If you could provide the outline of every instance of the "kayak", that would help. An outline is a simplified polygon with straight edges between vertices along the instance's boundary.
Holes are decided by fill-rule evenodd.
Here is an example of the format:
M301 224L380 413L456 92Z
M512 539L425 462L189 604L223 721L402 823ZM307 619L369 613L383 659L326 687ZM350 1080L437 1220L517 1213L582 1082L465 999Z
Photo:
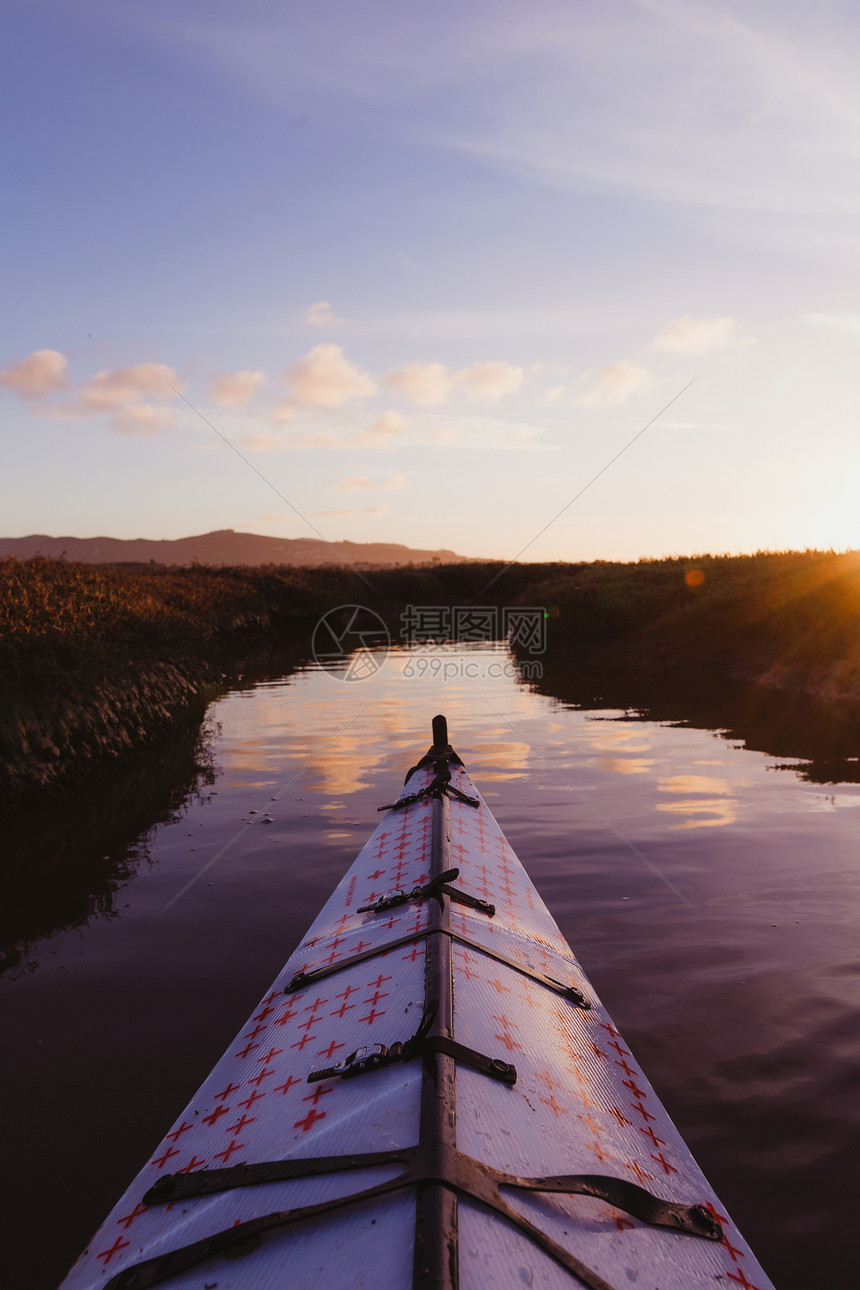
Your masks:
M445 717L435 717L430 751L409 771L403 788L297 948L203 1085L179 1116L63 1282L62 1290L196 1290L457 1289L585 1286L593 1290L774 1290L771 1283L695 1162L448 740Z

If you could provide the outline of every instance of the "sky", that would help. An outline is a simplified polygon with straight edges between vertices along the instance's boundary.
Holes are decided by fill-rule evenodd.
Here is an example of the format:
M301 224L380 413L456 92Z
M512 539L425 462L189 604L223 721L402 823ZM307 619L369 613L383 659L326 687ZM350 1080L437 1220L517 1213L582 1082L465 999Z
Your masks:
M506 560L618 559L860 544L860 11L854 3L734 0L265 0L5 0L0 66L5 131L1 145L0 533L169 538L226 528L280 536L396 542Z

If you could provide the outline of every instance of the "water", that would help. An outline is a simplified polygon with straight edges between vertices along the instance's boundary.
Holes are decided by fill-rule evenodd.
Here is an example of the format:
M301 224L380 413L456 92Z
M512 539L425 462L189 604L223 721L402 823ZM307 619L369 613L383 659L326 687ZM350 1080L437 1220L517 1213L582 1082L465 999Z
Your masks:
M312 668L238 688L213 706L204 742L182 741L146 774L113 776L63 809L56 807L0 839L7 858L3 929L8 969L0 981L5 1047L4 1216L11 1220L2 1260L9 1285L52 1290L300 938L428 741L431 715L446 711L453 741L652 1083L779 1290L839 1287L855 1283L852 1223L860 1154L860 870L856 841L858 732L837 722L822 736L794 699L747 699L635 694L617 678L556 671L537 688L523 686L504 648L439 648L426 658L396 651L376 675L352 684Z

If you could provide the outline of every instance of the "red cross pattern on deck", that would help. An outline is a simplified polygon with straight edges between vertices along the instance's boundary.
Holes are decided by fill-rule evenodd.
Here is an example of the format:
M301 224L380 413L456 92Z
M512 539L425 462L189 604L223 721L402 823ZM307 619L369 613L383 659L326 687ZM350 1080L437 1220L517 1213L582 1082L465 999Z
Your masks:
M489 885L489 872L486 865L483 864L477 867L482 874L480 882L472 878L472 884L475 890L485 899L492 901L493 897L493 890Z
M385 844L393 835L387 831L383 831L378 836L373 844L376 849L376 854L371 854L370 859L377 862L382 859L382 855L386 848Z
M166 1139L176 1142L183 1133L193 1128L193 1125L183 1121L180 1126L166 1135Z
M629 1079L622 1080L622 1085L627 1088L636 1096L641 1099L648 1096L646 1092L638 1087L635 1080Z
M142 1214L148 1212L148 1207L138 1202L132 1212L116 1220L118 1224L123 1224L126 1231L133 1221Z
M298 1015L298 1010L293 1007L295 1000L289 1002L286 1009L273 1023L283 1026L287 1024L292 1018Z
M631 1162L626 1162L626 1167L630 1169L635 1175L640 1186L647 1180L653 1180L653 1176L642 1169L636 1160Z
M469 853L468 847L463 843L452 841L450 845L450 850L452 854L452 859L456 867L462 868L468 859Z
M566 1108L557 1103L552 1092L550 1092L549 1098L540 1097L538 1101L550 1107L555 1118L558 1118L559 1114L569 1114L568 1108Z
M189 1162L182 1168L174 1172L180 1174L187 1174L207 1163L204 1158L198 1159L195 1153Z
M672 1173L677 1173L678 1169L669 1163L664 1157L663 1152L659 1152L656 1154L651 1153L651 1158L657 1163L661 1164L666 1175L670 1175Z
M220 1100L223 1101L234 1092L239 1090L242 1086L232 1084L232 1082L228 1082L228 1087L220 1093L216 1093L214 1096Z
M304 1118L294 1122L293 1128L300 1128L306 1133L313 1125L318 1120L325 1118L325 1112L319 1112L315 1107L311 1107Z
M329 1059L330 1059L336 1050L345 1046L345 1044L332 1040L326 1049L321 1050L316 1054L319 1056L324 1056Z
M294 1084L301 1084L303 1081L297 1077L290 1075L287 1081L283 1085L275 1087L274 1091L281 1092L284 1096Z
M406 852L412 849L412 840L411 833L408 835L402 834L396 844L396 850L393 854L393 857L400 865L404 859Z
M497 1015L493 1014L492 1019L498 1021L504 1030L502 1034L497 1033L494 1037L504 1043L509 1053L516 1049L523 1051L522 1046L515 1041L509 1031L513 1023L509 1022L505 1014Z
M549 1092L551 1093L553 1089L562 1087L561 1083L553 1079L548 1071L544 1070L543 1072L535 1072L534 1078L542 1080L547 1086Z
M260 1092L258 1088L252 1091L248 1098L241 1100L236 1104L241 1107L244 1106L250 1108L258 1100L265 1097L265 1093Z
M651 1126L643 1127L640 1126L639 1131L649 1138L656 1147L661 1147L665 1145L665 1141L657 1136Z
M256 1116L247 1117L244 1111L239 1120L233 1126L229 1126L226 1131L236 1136L249 1124L255 1122Z
M237 1142L235 1136L225 1150L214 1155L212 1159L223 1159L225 1166L233 1154L240 1150L246 1144Z
M230 1108L221 1103L219 1106L215 1107L211 1113L207 1116L202 1118L201 1123L213 1126L217 1123L218 1119L223 1115L229 1114Z
M351 993L357 993L361 991L356 987L348 986L346 990L339 993L335 997L343 1000L340 1007L329 1013L331 1017L337 1016L342 1018L347 1010L354 1008L358 1005L349 1003L347 1001Z
M289 1047L294 1048L298 1048L301 1052L307 1043L311 1042L318 1037L315 1035L311 1035L309 1031L306 1031L299 1042L298 1040Z
M473 979L482 979L477 974L472 972L469 965L472 963L478 964L479 959L468 952L457 947L457 966L462 972L466 979L470 981Z
M302 1132L307 1132L313 1125L317 1121L325 1118L326 1112L317 1110L317 1105L321 1097L325 1096L333 1092L332 1087L324 1088L318 1084L313 1094L307 1096L302 1099L303 1103L309 1100L312 1104L306 1116L294 1123L293 1128L302 1128Z
M584 1144L586 1149L594 1153L602 1164L612 1162L616 1159L602 1149L598 1140L595 1139L592 1143L588 1143Z
M529 983L523 982L523 991L516 996L532 1010L540 1004L535 1000Z
M264 1079L272 1075L275 1071L271 1068L265 1068L255 1076L248 1080L248 1084L255 1084L258 1088Z
M104 1260L104 1266L106 1267L114 1255L120 1250L129 1246L132 1242L122 1240L121 1236L117 1236L114 1245L110 1248L97 1254L96 1257Z
M253 1043L249 1042L244 1049L234 1054L234 1056L244 1059L248 1056L251 1051L260 1047L259 1043Z
M156 1166L160 1169L162 1169L167 1161L172 1157L180 1153L177 1148L168 1148L161 1157L154 1158L151 1162L151 1164Z
M384 976L380 973L375 981L370 982L363 988L380 990L382 985L386 982L393 980L393 976Z
M608 1114L612 1115L616 1120L619 1126L620 1127L629 1126L633 1123L623 1115L617 1106L614 1106L608 1109Z
M588 1125L594 1134L596 1139L598 1133L605 1133L606 1131L604 1127L596 1123L593 1118L590 1109L585 1116L579 1114L577 1118Z
M316 1020L313 1015L321 1006L330 1001L328 998L322 999L317 997L312 1004L307 1005L304 1009L304 1011L312 1013L312 1020L311 1025Z
M742 1269L738 1267L737 1272L727 1272L728 1279L741 1286L745 1290L758 1290L758 1287L754 1286L746 1277Z
M747 1254L738 1247L734 1247L729 1238L724 1231L722 1241L723 1246L727 1249L731 1256L733 1262L737 1263L738 1257L745 1258Z
M601 1212L606 1216L612 1219L616 1224L619 1231L623 1233L627 1228L631 1229L635 1227L634 1221L620 1214L615 1209L603 1209Z

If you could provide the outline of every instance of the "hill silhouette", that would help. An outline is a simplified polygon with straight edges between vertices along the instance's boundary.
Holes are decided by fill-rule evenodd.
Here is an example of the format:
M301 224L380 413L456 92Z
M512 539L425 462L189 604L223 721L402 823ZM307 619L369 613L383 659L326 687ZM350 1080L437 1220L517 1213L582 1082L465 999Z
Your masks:
M104 536L85 538L66 536L31 535L18 538L0 538L0 559L12 556L22 560L38 556L94 564L155 563L164 565L187 566L196 563L214 566L263 565L318 566L338 562L336 552L354 566L361 568L410 564L465 563L470 559L447 549L424 550L393 543L358 543L343 541L331 543L309 538L287 539L223 529L200 535L171 540L121 539Z

